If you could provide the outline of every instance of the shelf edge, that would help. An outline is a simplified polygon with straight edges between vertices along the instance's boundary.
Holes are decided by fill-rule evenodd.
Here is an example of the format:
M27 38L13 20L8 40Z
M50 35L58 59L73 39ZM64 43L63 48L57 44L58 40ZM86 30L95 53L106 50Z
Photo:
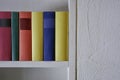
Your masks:
M51 61L39 61L41 62L35 61L0 61L0 68L50 68L54 67L58 68L62 67L63 68L67 68L68 66L68 61L59 62Z

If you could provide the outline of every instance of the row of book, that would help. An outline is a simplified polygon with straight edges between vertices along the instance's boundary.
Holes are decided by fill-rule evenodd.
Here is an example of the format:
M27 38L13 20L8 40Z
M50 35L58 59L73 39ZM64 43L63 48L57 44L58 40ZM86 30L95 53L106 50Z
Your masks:
M64 61L68 60L68 12L66 11L47 11L45 12L0 12L0 61Z

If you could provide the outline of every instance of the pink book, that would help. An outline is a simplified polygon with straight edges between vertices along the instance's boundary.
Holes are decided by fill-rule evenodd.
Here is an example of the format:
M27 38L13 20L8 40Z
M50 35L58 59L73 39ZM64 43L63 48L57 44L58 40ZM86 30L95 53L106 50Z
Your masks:
M0 61L10 61L11 59L11 13L9 12L0 12Z

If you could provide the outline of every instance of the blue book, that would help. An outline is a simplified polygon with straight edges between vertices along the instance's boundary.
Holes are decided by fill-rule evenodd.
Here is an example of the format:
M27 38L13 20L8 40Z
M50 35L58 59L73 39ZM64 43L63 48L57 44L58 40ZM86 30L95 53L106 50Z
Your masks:
M55 59L55 12L44 12L43 14L44 28L44 61L54 61Z

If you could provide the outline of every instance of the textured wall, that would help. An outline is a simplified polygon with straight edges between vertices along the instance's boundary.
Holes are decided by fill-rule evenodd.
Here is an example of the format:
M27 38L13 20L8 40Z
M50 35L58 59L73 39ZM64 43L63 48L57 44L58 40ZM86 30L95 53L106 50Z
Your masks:
M78 39L77 43L77 48L78 58L77 56L78 62L78 80L120 80L120 0L78 0L78 15L77 13L78 19L77 25L78 30L77 35Z

